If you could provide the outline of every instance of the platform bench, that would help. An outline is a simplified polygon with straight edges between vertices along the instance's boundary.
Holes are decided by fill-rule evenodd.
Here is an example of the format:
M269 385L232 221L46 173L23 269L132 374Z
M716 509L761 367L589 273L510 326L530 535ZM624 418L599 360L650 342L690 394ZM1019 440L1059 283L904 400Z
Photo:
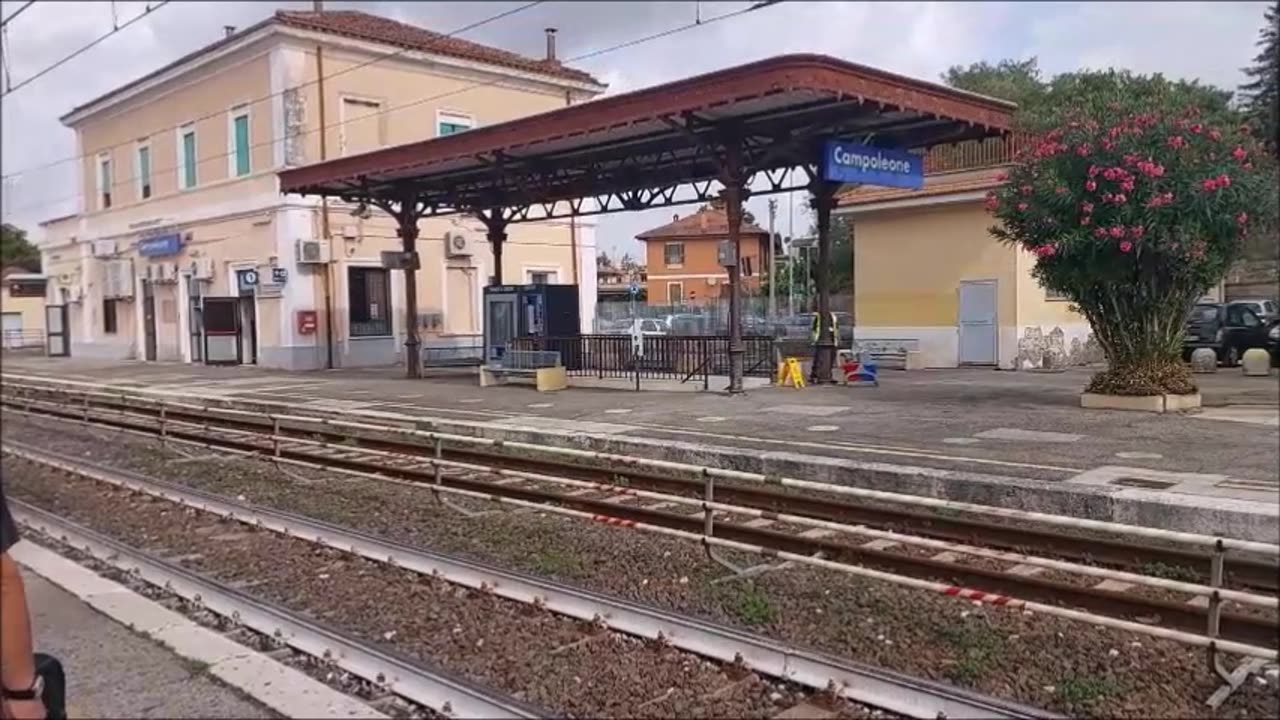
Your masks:
M507 350L499 361L481 366L479 372L481 387L508 384L514 379L531 379L539 393L567 389L567 374L558 351L521 350Z

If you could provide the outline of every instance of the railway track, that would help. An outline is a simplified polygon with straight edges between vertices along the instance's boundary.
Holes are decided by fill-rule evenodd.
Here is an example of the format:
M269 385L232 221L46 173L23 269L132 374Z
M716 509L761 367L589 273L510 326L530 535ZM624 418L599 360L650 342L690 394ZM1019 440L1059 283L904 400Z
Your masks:
M470 461L460 460L437 435L434 449L412 441L432 434L342 421L256 416L238 411L82 393L69 396L77 402L50 402L47 388L27 389L24 397L4 396L5 405L31 413L96 424L232 452L266 456L278 461L418 484L436 493L528 507L553 507L565 514L699 540L712 553L715 548L743 549L775 562L805 563L868 575L912 579L916 586L996 604L1034 607L1082 620L1268 658L1276 657L1276 598L1224 587L1142 575L900 533L726 502L726 488L717 484L712 498L658 492L633 479L633 467L613 471L608 482L599 481L599 468L568 472L511 468L520 459L498 454L504 444L468 451ZM1274 559L1244 559L1219 553L1218 572L1224 575L1226 567L1275 570ZM501 456L504 464L483 464L474 461ZM1071 541L1087 548L1088 540L1077 538ZM1245 551L1262 544L1243 543ZM850 534L862 542L846 542ZM1161 552L1192 553L1161 548ZM965 562L979 557L983 564Z
M430 700L425 704L450 717L546 717L542 705L574 715L667 716L684 711L705 715L759 716L761 707L784 713L775 703L780 685L809 688L785 692L789 704L823 708L837 717L875 717L845 701L913 717L1046 717L1046 712L802 650L754 635L532 577L398 544L343 528L120 471L48 455L39 460L22 450L16 456L134 493L101 498L82 490L68 491L70 505L57 509L87 516L111 530L93 531L26 503L17 503L16 516L37 530L189 598L289 644L332 659L386 691ZM492 671L508 688L483 691L463 680L431 693L410 692L422 684L410 661L390 662L385 648L333 644L334 631L317 638L308 623L202 575L204 571L234 576L237 586L259 588L266 594L283 592L311 615L330 616L343 609L361 607L369 614L384 613L376 628L394 627L382 637L390 642L397 628L409 635L424 612L436 616L470 603L480 604L462 619L445 618L439 623L464 641L418 640L458 659L475 674L476 655L507 653L503 638L518 636L535 645L525 651L567 665L568 671L532 661L537 677ZM566 688L562 676L591 666L604 677L603 659L626 663L629 655L641 656L644 673L630 679L639 689L613 687L597 678ZM330 547L330 554L354 555L381 566L381 575L344 564L307 547ZM533 682L548 688L535 706L510 694L528 695ZM426 597L415 595L422 584L458 586L462 593L433 591ZM514 668L528 664L516 656L495 661ZM323 577L319 591L295 578ZM179 561L199 564L202 574L178 565ZM379 603L368 603L367 593L379 589ZM717 661L712 671L693 654ZM756 674L779 678L786 682L761 682ZM477 706L476 694L499 706ZM227 530L227 521L239 523L246 531ZM164 509L172 503L189 509L177 513Z

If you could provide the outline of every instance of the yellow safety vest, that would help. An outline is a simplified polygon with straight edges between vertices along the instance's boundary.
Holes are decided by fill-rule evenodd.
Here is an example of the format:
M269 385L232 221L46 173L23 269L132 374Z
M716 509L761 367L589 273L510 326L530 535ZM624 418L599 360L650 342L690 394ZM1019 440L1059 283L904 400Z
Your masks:
M820 323L820 315L815 313L812 323L811 330L811 335L812 341L815 345L819 343ZM838 343L838 338L837 321L834 312L830 312L830 321L829 331L831 334L832 341Z

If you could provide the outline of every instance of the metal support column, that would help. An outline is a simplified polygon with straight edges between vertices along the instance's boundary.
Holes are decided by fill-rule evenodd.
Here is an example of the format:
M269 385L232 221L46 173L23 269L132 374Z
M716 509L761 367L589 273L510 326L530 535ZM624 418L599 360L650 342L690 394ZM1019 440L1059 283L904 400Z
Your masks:
M409 196L401 200L397 215L398 226L397 233L402 241L402 250L404 254L406 347L406 378L416 379L421 377L421 371L417 292L417 270L419 266L416 249L416 243L419 233L416 207L417 201L415 197Z
M837 344L834 334L839 331L831 326L831 307L829 270L831 263L830 217L839 184L817 179L811 183L811 208L815 210L817 224L818 254L815 283L819 332L813 361L812 382L820 384L831 383Z
M724 201L727 219L727 234L734 260L728 269L730 294L729 303L729 365L730 381L728 389L729 394L742 394L744 367L741 328L741 258L740 237L742 214L742 203L745 195L741 143L735 134L725 138L721 180L725 187L720 194Z
M503 264L503 247L507 239L506 229L508 222L503 216L502 208L494 207L487 214L482 212L475 214L487 227L487 239L490 244L494 263L493 274L493 285L500 285L504 283Z

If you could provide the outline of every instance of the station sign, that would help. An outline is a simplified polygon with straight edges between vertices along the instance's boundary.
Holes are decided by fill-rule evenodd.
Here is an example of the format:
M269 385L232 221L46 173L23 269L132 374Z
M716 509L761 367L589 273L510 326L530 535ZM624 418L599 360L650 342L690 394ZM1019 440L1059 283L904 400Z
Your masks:
M145 257L158 257L178 254L182 248L182 234L174 233L141 239L137 243L138 255Z
M924 158L899 149L876 147L850 141L830 140L825 144L823 160L823 178L835 182L914 189L920 189L923 185L923 170Z

